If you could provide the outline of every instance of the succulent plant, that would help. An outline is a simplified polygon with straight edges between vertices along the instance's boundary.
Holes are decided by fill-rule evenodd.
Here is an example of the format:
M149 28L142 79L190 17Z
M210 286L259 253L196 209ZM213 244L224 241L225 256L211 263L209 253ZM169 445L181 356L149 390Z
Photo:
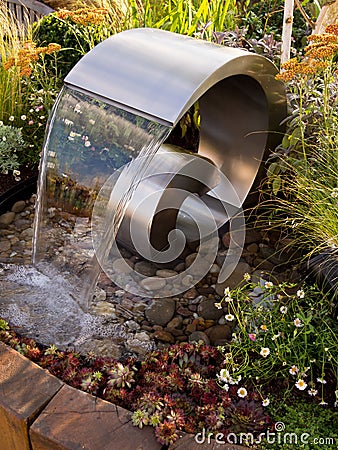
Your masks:
M134 376L136 369L135 367L131 367L125 366L122 363L118 362L115 367L110 370L108 375L109 377L108 385L114 387L126 387L130 388L135 381Z
M253 400L247 401L249 400L242 399L238 401L231 404L226 410L226 414L230 421L231 426L232 430L237 433L244 432L259 432L265 430L269 424L269 419L264 413L262 406L257 402Z
M143 428L144 425L148 425L149 423L149 413L145 411L142 409L137 409L132 415L132 421L133 425L140 427L138 428Z
M167 446L174 443L178 438L178 434L174 422L170 422L166 420L164 420L164 422L158 425L155 429L155 434L158 440L162 445L166 445Z

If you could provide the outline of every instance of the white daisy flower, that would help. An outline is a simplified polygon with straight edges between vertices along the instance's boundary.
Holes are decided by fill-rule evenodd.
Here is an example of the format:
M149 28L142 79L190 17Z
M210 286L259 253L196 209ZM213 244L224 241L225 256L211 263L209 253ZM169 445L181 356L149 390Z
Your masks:
M317 395L318 391L316 389L312 388L308 390L309 395L313 396Z
M307 384L304 380L300 379L295 383L295 386L300 390L305 390L307 386Z
M297 294L296 292L297 297L301 298L301 299L305 297L305 292L301 289L297 291Z
M243 387L239 388L237 391L237 395L242 398L246 397L247 395L247 390Z
M218 379L223 382L228 383L229 383L230 379L231 379L229 371L226 369L221 369L220 373L217 376Z
M338 188L334 188L332 192L331 193L331 197L333 198L337 198L338 196Z
M265 359L270 353L270 349L268 348L262 348L260 352L260 355L264 357Z
M289 373L292 375L296 375L299 371L298 367L294 365L289 369Z
M264 407L269 405L270 404L270 400L268 398L264 398L266 399L263 399L262 404Z
M264 287L267 289L271 289L273 287L273 283L269 281L267 282L265 282Z
M281 306L280 308L280 312L283 314L286 314L288 310L289 309L285 306Z
M225 315L225 319L228 321L233 321L235 319L234 315L230 314L226 314L228 315Z
M293 323L295 323L293 324L297 327L302 327L303 325L302 321L298 318L295 318Z

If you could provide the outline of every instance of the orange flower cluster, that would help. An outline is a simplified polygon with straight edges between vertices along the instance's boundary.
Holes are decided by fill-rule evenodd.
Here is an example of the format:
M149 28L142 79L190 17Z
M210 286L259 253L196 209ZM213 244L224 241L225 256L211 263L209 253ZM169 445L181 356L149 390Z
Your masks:
M305 48L305 56L302 61L299 61L295 58L291 59L283 64L282 64L280 73L275 78L286 82L292 80L296 75L305 76L317 73L317 71L324 69L329 65L330 61L338 52L338 23L327 26L324 34L315 34L308 37L308 41L312 42Z
M338 23L334 24L332 24L327 26L325 30L326 33L328 33L338 36Z
M297 58L293 58L281 65L282 72L278 74L275 78L282 81L287 82L293 79L296 75L307 76L316 73L317 69L314 65L309 65L307 61L303 61L299 62Z
M57 17L64 20L69 19L78 24L86 26L91 25L97 25L101 24L108 12L107 8L80 8L76 10L71 11L64 9L60 9L56 14Z
M9 70L11 67L15 66L19 68L20 72L19 71L20 76L30 76L32 72L31 64L38 60L40 54L50 54L61 49L61 47L59 44L51 43L46 47L36 47L36 44L30 40L27 40L19 50L15 57L11 57L5 62L3 66L5 70Z
M319 59L326 59L330 58L336 54L338 50L338 36L334 34L329 33L325 33L320 35L312 35L308 37L308 40L313 42L305 48L305 55L310 58Z

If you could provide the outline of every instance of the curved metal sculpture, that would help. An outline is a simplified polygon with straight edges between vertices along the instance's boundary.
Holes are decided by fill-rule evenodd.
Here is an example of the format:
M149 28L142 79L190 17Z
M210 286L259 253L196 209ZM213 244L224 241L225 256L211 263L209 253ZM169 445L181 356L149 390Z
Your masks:
M190 163L186 156L187 151L163 145L160 151L161 159L148 160L146 173L141 166L131 171L124 171L124 190L129 184L134 186L129 199L124 202L118 239L129 249L134 250L129 228L131 218L148 231L150 243L160 251L166 247L168 231L176 227L181 229L190 241L196 240L194 226L186 212L199 210L200 200L207 206L219 227L230 218L224 212L224 203L240 208L247 197L267 152L275 146L280 136L280 124L286 115L286 98L283 84L275 79L277 71L274 65L264 57L241 50L218 45L161 30L144 28L128 30L111 37L97 46L81 59L65 79L65 87L52 116L45 146L40 181L40 198L47 198L38 208L35 230L35 246L43 243L41 218L52 205L48 179L58 180L74 178L91 191L100 189L109 177L109 168L100 180L93 182L94 174L89 181L87 176L77 169L78 162L83 156L83 149L72 153L72 160L63 158L63 154L70 153L60 137L54 128L78 121L95 109L95 117L87 120L105 122L108 128L110 117L115 119L116 110L123 111L115 126L124 130L118 133L118 147L132 149L124 162L157 152L170 132L193 104L198 100L200 111L200 136L198 152L195 156L211 163L209 170L201 169L200 182L188 177L185 171L188 166L199 171L199 162ZM185 197L185 212L179 211L181 205L163 212L167 188L176 187L198 195ZM150 207L137 210L132 199L150 191L163 192ZM89 147L95 141L83 133L84 124L72 130L68 138L72 140L81 135ZM232 188L228 193L219 185L216 170L227 179ZM175 176L150 177L152 170L157 173L157 164ZM61 120L67 108L79 112L77 116ZM147 133L152 136L137 148L138 143ZM84 105L83 111L75 105L77 101ZM122 166L120 161L110 172ZM154 124L161 129L154 132ZM116 199L116 208L122 199ZM132 129L133 140L128 130ZM54 201L56 190L53 184ZM185 178L179 177L181 170ZM202 212L199 220L204 220Z

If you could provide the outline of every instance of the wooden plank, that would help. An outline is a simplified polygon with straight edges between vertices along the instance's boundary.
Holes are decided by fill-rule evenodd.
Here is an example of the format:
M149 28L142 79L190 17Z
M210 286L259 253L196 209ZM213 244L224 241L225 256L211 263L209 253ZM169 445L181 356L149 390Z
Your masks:
M33 363L0 341L0 446L1 450L30 450L31 446L29 440L29 429L30 425L44 407L55 395L63 385L61 381Z
M7 5L14 4L22 6L28 10L32 10L42 15L46 15L54 11L53 9L46 5L38 1L34 0L8 0L6 1Z
M23 10L22 6L18 5L16 5L16 18L20 24L23 24L24 17L23 16L24 11Z
M25 31L27 31L28 25L38 20L43 16L55 11L47 5L45 5L38 1L32 0L6 0L6 6L12 17L15 20L22 26Z
M110 450L114 449L133 450L161 450L162 446L155 438L154 429L148 425L141 430L132 424L130 412L115 405L68 386L64 385L34 422L30 429L31 446L33 450L74 450L78 449L97 450Z

